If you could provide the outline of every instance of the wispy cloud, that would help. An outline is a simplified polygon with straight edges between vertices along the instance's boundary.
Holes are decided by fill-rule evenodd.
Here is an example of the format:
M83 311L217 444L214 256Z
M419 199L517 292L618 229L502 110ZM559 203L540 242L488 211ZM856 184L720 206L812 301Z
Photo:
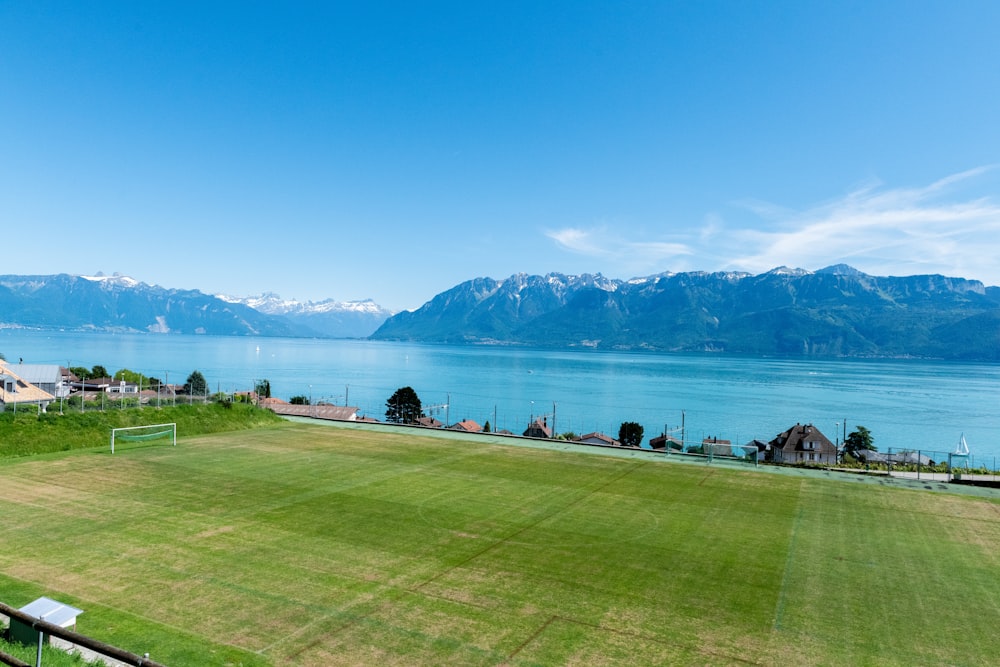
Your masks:
M605 226L590 229L574 228L566 228L546 231L545 234L564 250L615 265L620 268L638 271L655 269L677 258L691 255L695 252L688 244L674 241L655 240L645 241L630 238Z
M906 275L934 273L977 279L992 285L1000 285L1000 210L994 199L970 195L980 177L999 171L992 165L950 175L922 187L888 187L875 180L862 183L841 197L796 210L780 204L755 200L736 202L736 207L745 214L737 222L717 213L706 214L700 227L679 229L652 240L621 226L571 227L544 232L562 250L593 259L595 270L635 276L669 270L739 270L758 273L783 265L814 270L831 264L846 263L874 275Z
M921 188L885 188L878 184L865 185L836 200L798 211L755 202L742 204L761 219L756 229L731 231L728 245L733 250L729 267L756 272L782 265L818 268L830 263L846 262L873 273L885 274L944 273L996 282L1000 274L994 258L1000 253L1000 205L988 198L961 198L961 186L993 169L982 167L943 178Z

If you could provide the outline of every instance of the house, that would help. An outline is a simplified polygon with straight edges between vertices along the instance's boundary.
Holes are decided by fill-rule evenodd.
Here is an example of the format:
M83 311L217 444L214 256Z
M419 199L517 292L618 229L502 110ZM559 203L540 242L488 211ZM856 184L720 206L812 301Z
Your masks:
M358 407L346 406L337 406L325 403L314 405L292 404L274 397L268 397L261 400L259 405L280 415L289 416L308 417L312 418L339 421L369 421L358 418Z
M37 364L22 364L16 365L16 372L19 377L26 382L33 385L57 398L66 398L70 392L69 382L64 381L62 370L59 365Z
M542 419L537 419L529 425L522 435L525 437L550 439L552 436L552 431L547 425L547 418L540 418Z
M19 374L13 371L11 366L0 362L0 410L5 410L9 406L13 406L15 410L20 406L30 405L36 407L39 411L44 412L49 404L55 400L55 396L37 387L21 378Z
M873 450L863 450L858 453L857 457L860 461L871 464L893 464L926 466L927 467L935 465L935 461L931 459L927 456L915 451L904 451L890 454L878 452Z
M701 445L701 450L706 455L710 453L714 456L732 456L732 444L730 440L720 439L715 436L703 438Z
M440 428L444 426L443 422L433 417L428 416L424 416L417 419L416 425L427 428Z
M110 386L115 382L113 378L105 377L100 378L91 378L77 379L71 382L71 388L80 390L85 393L90 392L107 392Z
M758 461L765 461L771 446L767 443L758 439L754 439L744 445L743 447L745 451L750 451L751 448L756 448Z
M287 401L274 397L267 397L259 400L259 407L270 409L273 411L278 412L279 407L290 405Z
M620 447L622 443L605 434L598 432L588 433L573 440L574 443L596 445Z
M770 440L770 456L767 460L779 463L806 464L819 464L832 465L837 463L837 447L812 424L797 424Z
M451 430L457 430L472 433L477 433L482 432L482 427L476 422L470 419L466 419L462 421L447 427Z
M654 450L662 451L666 450L667 451L683 451L683 444L681 440L672 435L662 434L661 435L650 439L649 442L650 447Z
M134 395L139 393L139 388L137 384L124 381L126 380L121 380L117 381L112 381L106 389L106 393L117 394Z

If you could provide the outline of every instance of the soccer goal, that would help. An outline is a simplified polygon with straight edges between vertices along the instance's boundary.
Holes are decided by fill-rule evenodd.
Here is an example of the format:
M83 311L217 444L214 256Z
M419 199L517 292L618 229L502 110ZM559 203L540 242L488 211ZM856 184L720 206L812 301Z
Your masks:
M169 438L173 446L176 446L176 423L170 423L166 424L162 424L143 426L112 428L110 438L111 454L115 452L116 442L135 442L150 441L163 438Z
M725 460L746 463L756 466L758 465L758 449L756 445L737 445L727 442L720 441L716 442L703 442L703 454L708 457L709 462L716 460Z

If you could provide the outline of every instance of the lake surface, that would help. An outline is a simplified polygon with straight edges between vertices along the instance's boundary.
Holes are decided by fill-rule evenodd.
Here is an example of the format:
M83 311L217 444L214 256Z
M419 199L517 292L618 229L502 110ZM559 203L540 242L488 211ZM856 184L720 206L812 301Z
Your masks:
M600 431L615 437L623 420L641 423L647 438L684 424L687 441L713 436L742 444L754 438L766 441L796 423L812 423L832 440L862 424L872 431L879 451L895 448L953 451L963 431L975 457L1000 457L1000 365L897 360L829 360L551 350L413 344L346 340L46 332L0 329L0 350L10 363L43 363L90 367L100 364L112 372L125 368L180 385L194 369L203 372L212 391L251 390L256 379L269 379L273 395L286 400L295 395L360 407L360 413L382 420L387 399L399 387L410 385L437 419L453 423L466 418L520 434L533 417L545 416L558 433Z

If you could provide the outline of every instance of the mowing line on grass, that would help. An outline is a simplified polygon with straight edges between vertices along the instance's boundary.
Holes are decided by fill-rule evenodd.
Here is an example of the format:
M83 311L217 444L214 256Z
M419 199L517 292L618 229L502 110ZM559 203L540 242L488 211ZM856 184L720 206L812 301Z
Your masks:
M540 517L534 521L521 527L505 537L500 538L456 564L432 576L423 582L409 589L412 592L418 592L422 588L453 571L462 568L467 564L501 545L511 543L515 537L564 512L624 478L645 463L640 461L629 466L625 471L593 489L579 496L560 508L554 509L549 513Z
M505 660L505 663L516 657L518 653L539 636L558 618L556 615L552 615L529 636L508 655Z
M606 633L639 640L653 644L672 647L684 647L693 653L727 659L726 661L753 665L760 664L757 662L729 654L698 648L686 643L665 640L658 636L635 632L584 621L556 614L551 616L529 637L509 654L502 664L506 664L513 659L524 649L544 633L554 622L558 621Z
M778 593L778 598L776 604L775 615L773 625L774 630L780 631L784 607L788 576L794 560L794 555L797 532L802 518L803 510L800 502L798 502L798 509L794 520L792 524L792 528L786 555L786 561Z

